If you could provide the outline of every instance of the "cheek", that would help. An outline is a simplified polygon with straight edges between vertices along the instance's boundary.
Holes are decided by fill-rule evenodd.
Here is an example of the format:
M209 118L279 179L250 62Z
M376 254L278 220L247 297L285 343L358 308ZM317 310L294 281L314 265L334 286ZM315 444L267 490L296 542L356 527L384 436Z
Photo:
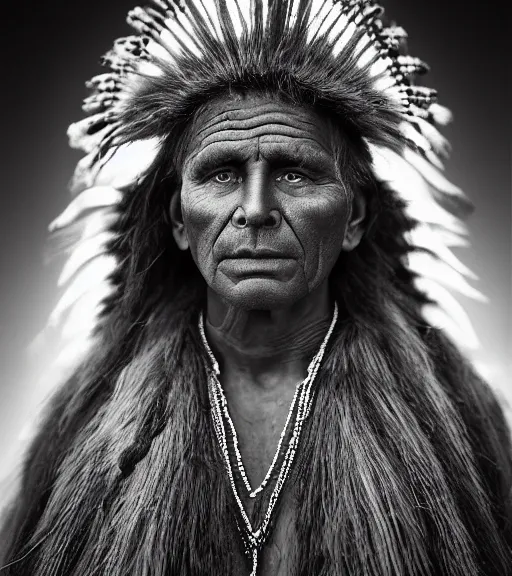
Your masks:
M229 216L229 199L213 199L212 194L203 187L195 187L184 183L181 196L183 220L185 225L193 259L201 270L209 268L212 263L212 250L216 240Z
M317 285L328 276L341 251L344 236L350 213L350 205L347 195L344 190L337 187L331 193L313 198L302 198L297 201L301 204L294 207L295 217L290 213L290 218L294 224L295 232L303 247L305 257L304 264L305 274L308 284L312 287Z

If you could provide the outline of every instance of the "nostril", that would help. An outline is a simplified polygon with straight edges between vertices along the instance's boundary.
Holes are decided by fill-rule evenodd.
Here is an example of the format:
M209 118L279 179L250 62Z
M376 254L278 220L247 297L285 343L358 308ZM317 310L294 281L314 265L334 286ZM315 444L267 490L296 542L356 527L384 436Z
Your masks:
M264 227L271 228L277 228L280 224L281 220L281 216L278 210L271 210L269 214L265 219L263 225Z
M247 225L247 218L244 211L240 206L235 212L233 215L231 220L233 225L237 228L245 228Z
M233 226L237 228L243 228L250 226L268 228L278 228L281 222L281 216L278 210L271 210L267 215L259 214L251 214L247 215L243 208L239 207L232 216L231 221Z

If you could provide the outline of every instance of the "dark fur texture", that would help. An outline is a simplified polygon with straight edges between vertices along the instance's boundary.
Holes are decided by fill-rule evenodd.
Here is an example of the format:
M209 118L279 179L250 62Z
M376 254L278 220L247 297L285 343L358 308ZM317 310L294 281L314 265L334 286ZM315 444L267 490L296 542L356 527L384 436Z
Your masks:
M408 283L397 268L397 245L389 253L389 229L408 226L400 206L385 189L374 190L375 224L358 249L340 259L331 277L331 292L341 305L342 317L319 378L317 405L310 420L294 487L298 510L296 563L298 575L349 573L376 576L437 575L504 575L510 567L510 447L503 417L492 395L446 338L419 321L416 299L407 294ZM117 247L121 254L125 242L134 247L124 267L127 294L107 315L99 347L55 398L46 422L28 454L23 486L2 534L5 562L16 562L4 570L5 574L62 575L121 574L191 575L236 573L241 554L234 520L236 513L210 421L203 361L196 328L198 310L204 305L204 285L188 256L175 248L164 215L170 168L159 163L140 192L124 209L125 232ZM362 152L348 160L365 164Z
M413 225L392 193L369 177L370 154L362 139L395 146L398 136L396 110L369 87L365 75L348 56L342 69L322 60L326 52L320 41L305 52L301 34L287 41L286 49L257 44L257 33L237 60L211 42L204 62L185 56L179 73L169 69L163 78L143 79L124 116L125 140L161 135L164 143L151 172L121 203L117 238L110 247L122 264L113 280L120 289L108 305L99 331L97 347L50 403L46 419L27 456L20 493L6 518L0 541L3 574L41 576L165 576L229 575L241 573L242 554L235 521L236 511L210 420L202 351L196 328L199 310L205 306L205 285L188 254L177 250L166 216L171 195L179 189L181 163L187 147L186 130L199 106L209 98L234 91L262 90L315 109L337 121L347 145L338 160L347 185L362 187L370 206L368 231L356 251L341 256L330 278L331 294L340 304L340 321L318 377L316 405L309 421L291 486L297 507L294 576L411 576L503 576L511 572L511 445L503 416L494 396L444 335L424 324L418 311L424 296L414 290L411 276L401 263L409 249L402 234ZM273 2L273 26L282 23L278 2ZM283 41L276 29L273 39Z

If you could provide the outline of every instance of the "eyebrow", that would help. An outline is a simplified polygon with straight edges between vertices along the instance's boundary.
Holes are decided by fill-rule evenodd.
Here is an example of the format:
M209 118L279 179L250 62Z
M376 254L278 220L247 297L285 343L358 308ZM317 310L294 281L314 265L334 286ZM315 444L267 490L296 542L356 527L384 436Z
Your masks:
M289 166L293 166L330 172L335 170L335 158L313 140L309 144L306 139L302 139L301 145L296 147L279 143L275 143L262 155L273 167L278 168ZM230 141L231 145L221 147L219 143L212 143L190 158L189 167L194 175L203 175L220 167L228 165L244 165L248 160L250 156L235 144L239 142Z
M300 150L296 148L292 149L289 147L274 147L264 153L264 158L272 164L278 167L295 166L314 169L318 168L330 170L334 169L334 157L326 152L324 149L319 146L309 145L303 142Z
M203 175L219 167L233 164L238 165L244 164L248 159L247 154L245 154L237 147L230 147L227 150L224 146L222 149L208 148L201 150L195 155L190 158L188 167L194 175L198 174Z

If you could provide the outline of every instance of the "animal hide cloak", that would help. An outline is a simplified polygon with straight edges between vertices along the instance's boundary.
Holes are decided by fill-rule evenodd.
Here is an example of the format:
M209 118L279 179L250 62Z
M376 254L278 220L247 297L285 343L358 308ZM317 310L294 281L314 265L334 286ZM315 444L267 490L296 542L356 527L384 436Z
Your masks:
M316 382L316 403L306 427L304 440L289 488L296 511L293 563L295 575L324 575L405 576L410 574L503 576L510 568L511 514L510 507L511 455L508 435L501 411L490 391L442 334L434 329L413 329L404 310L391 303L380 307L369 305L365 320L349 310L345 298L342 315ZM247 573L236 528L237 511L216 441L209 412L204 355L197 335L197 306L184 306L148 323L132 357L116 374L103 375L100 387L85 366L57 394L28 456L22 488L2 533L4 574L42 576L201 575Z

